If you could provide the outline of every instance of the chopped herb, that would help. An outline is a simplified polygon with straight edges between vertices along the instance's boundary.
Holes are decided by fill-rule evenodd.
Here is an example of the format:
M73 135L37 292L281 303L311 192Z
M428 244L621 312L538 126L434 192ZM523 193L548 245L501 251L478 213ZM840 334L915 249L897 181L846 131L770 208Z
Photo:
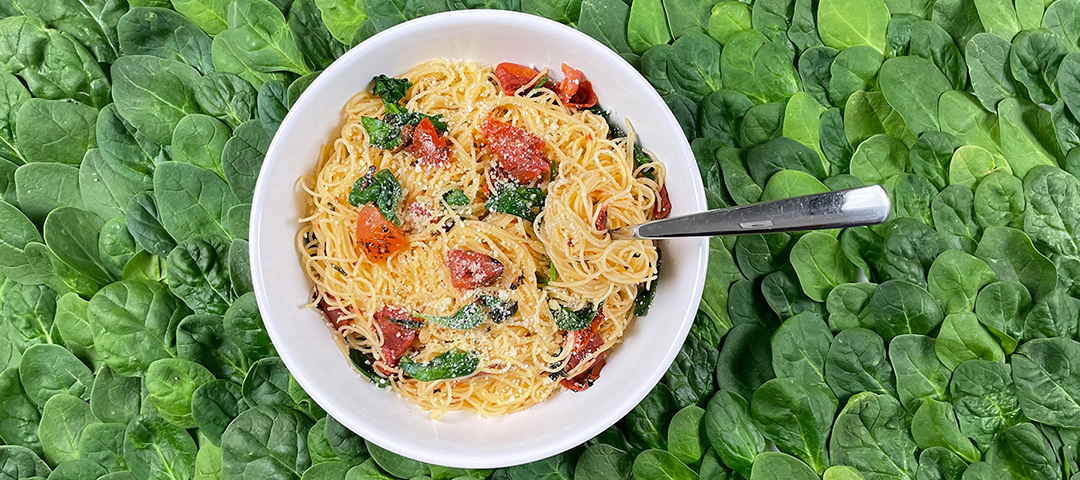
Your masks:
M511 214L532 222L540 212L544 205L545 195L541 188L520 186L518 187L506 188L489 198L484 206L490 211Z
M443 200L456 211L458 211L470 205L471 201L467 195L460 189L454 189L447 192L443 195Z
M389 387L389 383L387 379L375 371L373 365L373 359L370 355L366 354L359 350L353 349L349 349L349 357L354 366L364 375L376 385L381 388L385 388Z
M564 305L557 309L552 309L551 312L556 322L556 324L560 329L568 331L575 331L584 329L590 325L603 306L603 301L594 308L587 307L576 311L572 311Z
M546 76L541 76L539 80L535 83L533 87L528 94L531 94L540 90L544 88L544 86L550 79Z
M401 186L395 176L388 169L382 169L375 174L370 181L367 176L357 180L349 194L349 203L354 206L372 203L376 205L385 219L397 225L402 224L397 214L397 205L402 194Z
M373 145L379 148L387 150L392 150L402 145L402 125L389 123L382 120L371 117L362 117L361 121Z
M428 315L417 313L416 316L428 321L454 329L469 329L477 327L482 323L484 314L483 309L475 303L470 303L459 310L454 314L450 316L442 316Z
M542 286L545 286L557 280L558 274L557 270L551 260L545 256L544 258L548 260L549 264L549 270L546 278L536 274L537 279L537 283Z
M417 363L408 357L403 357L399 365L402 371L414 379L426 382L467 376L475 372L479 364L479 358L476 353L463 351L455 348L447 351L439 355L426 364Z
M480 297L480 303L484 306L488 308L488 314L493 323L497 324L507 320L517 313L518 309L518 305L516 301L507 300L505 301L493 295L484 295Z
M551 162L550 169L550 179L548 179L552 181L557 177L558 171L558 160L554 158Z
M404 98L408 90L414 84L406 78L399 79L383 75L378 75L373 80L373 93L377 95L388 105L398 105L400 101Z
M646 315L654 299L658 282L658 278L652 281L648 288L644 288L644 285L638 292L635 298L634 305L634 314L637 316L642 316ZM661 259L660 251L658 248L657 266L656 266L658 275L659 274Z

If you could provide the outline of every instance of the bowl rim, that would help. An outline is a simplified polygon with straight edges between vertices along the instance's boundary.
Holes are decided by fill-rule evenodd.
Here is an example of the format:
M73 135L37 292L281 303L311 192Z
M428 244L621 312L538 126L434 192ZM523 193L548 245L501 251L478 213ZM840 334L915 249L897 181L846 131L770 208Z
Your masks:
M638 382L622 398L610 400L615 408L608 409L605 415L593 418L560 441L522 450L512 455L486 456L481 453L469 458L448 457L433 450L412 445L354 418L347 407L331 400L316 381L300 375L293 375L299 385L329 415L360 437L380 447L408 458L438 465L460 468L497 468L527 463L562 453L582 444L616 423L634 408L657 385L680 351L693 324L704 287L708 258L708 238L682 239L693 243L684 246L695 265L683 275L694 275L689 305L684 305L676 318L681 318L675 342L664 346L666 350L660 363L652 366L648 377ZM617 73L623 76L621 81L633 83L633 89L666 105L665 101L643 75L620 55L596 39L574 28L546 18L522 12L488 9L450 11L429 15L395 25L364 40L336 59L310 84L289 110L276 132L290 132L298 121L299 112L305 110L316 92L328 86L333 73L357 61L374 49L387 48L387 43L400 36L453 22L481 21L496 23L528 23L539 29L560 30L578 41L591 44L608 57ZM261 181L257 181L251 206L249 236L249 254L254 294L262 316L267 318L276 314L262 308L270 303L265 282L266 277L259 259L263 254L262 235L260 218L269 194ZM704 211L707 207L699 169L688 140L683 134L676 141L678 149L691 173L693 211ZM282 161L283 137L275 134L264 158L258 179L262 179ZM274 322L264 322L264 327L275 346L287 344L287 334ZM278 355L291 373L299 370L291 367L303 362L298 355L287 348L278 348ZM680 133L682 129L669 107L657 113Z

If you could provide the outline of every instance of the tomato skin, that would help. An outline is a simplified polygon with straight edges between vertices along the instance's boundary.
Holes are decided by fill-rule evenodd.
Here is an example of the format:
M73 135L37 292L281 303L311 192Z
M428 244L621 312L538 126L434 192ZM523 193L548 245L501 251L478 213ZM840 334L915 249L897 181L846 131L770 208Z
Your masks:
M608 207L602 207L599 213L595 222L595 227L598 231L602 232L606 232L609 228L608 219Z
M560 385L572 391L579 392L588 389L599 378L601 369L606 365L606 352L602 352L596 359L591 367L574 378L560 379Z
M541 73L529 67L509 62L504 62L497 65L494 72L503 93L509 96L514 96L518 90L532 85L538 78Z
M319 300L317 307L326 317L329 322L333 325L336 330L346 325L349 322L343 318L346 314L344 310L332 305L328 302L329 298L329 294L324 294Z
M504 273L504 266L493 257L469 250L455 248L448 252L445 263L450 271L453 285L460 290L468 290L484 285L490 285Z
M659 190L656 202L654 205L654 219L660 219L667 218L671 211L671 206L666 185Z
M376 327L379 331L383 341L380 350L381 361L377 362L377 367L396 368L402 355L408 350L417 336L418 330L408 328L392 321L392 319L398 319L416 321L412 314L407 310L401 307L387 305L374 314L374 318ZM380 368L380 370L385 372L385 368Z
M564 104L573 108L584 109L594 107L598 100L593 90L592 83L585 79L582 72L573 68L566 64L562 64L562 70L565 78L556 86L556 92Z
M573 343L573 349L562 371L567 372L574 370L582 361L588 361L604 343L603 339L599 331L599 327L605 317L602 310L597 313L589 326L585 329L574 332L572 339ZM575 377L562 379L559 383L564 387L573 391L581 391L586 389L600 376L600 371L605 364L604 353L600 353L589 368Z
M408 240L399 228L384 218L379 210L374 205L369 203L360 207L358 214L356 231L357 239L362 245L367 256L375 261L385 261L390 255L407 247Z
M421 165L426 167L431 166L437 167L447 165L450 160L448 147L445 139L440 136L429 118L425 118L411 131L411 141L405 149L416 157Z
M482 125L482 130L488 145L495 153L499 160L498 168L517 183L525 184L541 178L550 171L550 162L543 154L544 141L522 129L488 118Z

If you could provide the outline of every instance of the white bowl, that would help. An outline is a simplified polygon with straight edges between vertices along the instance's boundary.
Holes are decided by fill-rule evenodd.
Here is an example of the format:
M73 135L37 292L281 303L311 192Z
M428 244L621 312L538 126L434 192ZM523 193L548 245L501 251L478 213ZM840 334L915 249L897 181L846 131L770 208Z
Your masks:
M296 179L312 172L321 146L337 136L344 104L377 74L399 75L415 65L434 58L470 60L493 66L502 61L549 67L555 72L564 62L581 70L592 83L603 107L611 110L616 119L629 118L640 135L641 144L665 163L673 216L704 211L706 203L697 165L679 124L651 85L621 57L592 38L569 27L539 17L513 12L479 10L442 13L403 23L370 38L338 59L310 85L285 117L266 155L254 194L250 232L250 253L255 292L266 328L284 363L307 393L333 417L358 434L384 448L404 456L439 465L466 468L493 468L530 462L566 451L598 434L629 412L659 381L678 352L693 321L703 288L708 250L706 239L683 239L666 242L658 291L648 316L634 320L622 343L615 347L598 381L584 393L563 392L526 411L494 418L481 418L471 413L453 412L437 422L419 407L392 392L376 388L354 371L318 312L305 308L313 287L303 272L294 241L305 204Z

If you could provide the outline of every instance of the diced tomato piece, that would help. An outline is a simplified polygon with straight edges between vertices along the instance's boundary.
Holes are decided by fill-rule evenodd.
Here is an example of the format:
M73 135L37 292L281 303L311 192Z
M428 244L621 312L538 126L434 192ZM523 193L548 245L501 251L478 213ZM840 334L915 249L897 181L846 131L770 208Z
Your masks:
M586 109L591 108L597 104L598 98L593 89L591 82L587 80L583 80L574 96L564 103L568 106L580 109Z
M591 83L585 79L582 72L569 66L566 64L562 64L562 70L564 74L564 79L556 86L556 91L563 103L568 106L576 108L590 108L596 105L597 99Z
M601 232L605 232L609 228L608 221L608 207L606 206L601 208L600 212L597 217L595 224L596 229Z
M506 62L497 65L494 73L502 90L505 95L513 96L516 92L524 87L530 86L538 80L540 73L534 69L522 65Z
M408 349L416 338L418 330L409 328L400 323L419 321L405 308L387 305L374 314L375 325L383 340L380 350L381 359L377 364L391 369L396 368L401 357ZM380 369L384 374L386 369Z
M488 144L499 159L498 167L515 181L521 184L525 184L540 178L546 173L550 171L550 161L543 156L544 141L520 128L488 118L482 125L482 130Z
M566 64L562 64L562 71L565 77L557 84L556 91L560 98L564 103L570 100L576 93L580 86L583 76L582 72L569 66Z
M326 317L329 322L333 325L335 329L340 328L349 322L343 318L346 314L345 311L337 307L330 305L329 301L329 295L327 294L321 296L317 307Z
M588 389L599 378L601 369L606 365L606 351L599 355L590 368L573 378L562 379L560 383L563 387L575 392L579 392Z
M412 132L411 142L405 150L417 157L421 165L426 166L442 166L449 163L449 150L445 139L439 136L438 132L428 118L424 118L416 127Z
M594 354L602 346L604 342L599 332L599 328L605 317L602 309L596 315L590 325L584 329L574 332L573 339L573 345L571 353L563 370L567 372L574 370L583 360L586 360Z
M666 185L664 185L660 190L655 204L654 205L654 219L662 219L668 217L671 211L671 206Z
M450 271L453 285L457 288L463 290L471 289L484 285L490 285L504 273L504 266L497 260L487 255L468 250L455 248L448 252L445 262Z
M598 329L605 318L602 309L596 315L590 325L585 329L574 332L572 339L572 350L563 369L564 372L569 372L575 369L581 362L589 360L603 345L604 341ZM585 390L599 376L599 372L604 363L603 353L595 359L593 366L572 379L564 379L560 382L564 387L576 391Z
M400 229L392 223L386 220L375 206L369 203L362 206L359 210L356 229L358 241L362 244L367 256L376 261L384 261L392 254L407 247L408 241Z

